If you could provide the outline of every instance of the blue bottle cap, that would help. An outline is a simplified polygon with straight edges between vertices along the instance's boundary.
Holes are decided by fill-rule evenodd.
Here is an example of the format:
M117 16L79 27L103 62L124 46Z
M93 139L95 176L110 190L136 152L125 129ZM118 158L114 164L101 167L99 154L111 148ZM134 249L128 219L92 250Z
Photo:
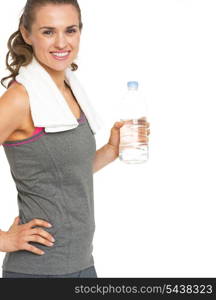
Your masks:
M127 84L128 88L137 89L138 89L139 85L138 81L129 81Z

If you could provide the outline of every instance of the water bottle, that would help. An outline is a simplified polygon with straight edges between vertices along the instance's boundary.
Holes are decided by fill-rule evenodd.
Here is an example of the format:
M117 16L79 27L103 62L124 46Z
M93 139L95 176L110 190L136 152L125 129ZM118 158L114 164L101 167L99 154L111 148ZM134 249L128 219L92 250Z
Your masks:
M144 129L147 121L147 117L146 116L147 112L147 108L144 97L141 93L139 89L139 83L136 81L130 81L126 84L128 89L123 98L121 102L121 110L120 121L123 121L124 123L120 130L120 134L119 157L120 161L129 164L139 164L147 162L149 157L149 152L147 140L147 134Z

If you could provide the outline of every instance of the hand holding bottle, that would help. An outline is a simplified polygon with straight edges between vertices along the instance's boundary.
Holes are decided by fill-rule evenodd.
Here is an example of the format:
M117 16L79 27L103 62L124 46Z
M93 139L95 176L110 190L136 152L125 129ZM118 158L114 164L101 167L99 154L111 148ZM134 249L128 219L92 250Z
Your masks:
M119 155L120 138L121 134L120 133L129 125L134 124L134 120L126 120L128 121L117 122L116 121L111 130L111 133L109 138L108 145L112 147L112 150L116 153L116 157L120 156ZM136 131L135 137L136 135L136 137L139 141L147 144L148 142L148 135L150 135L150 123L147 122L146 118L141 118L138 123L138 125L142 125L143 126L135 127L134 128Z

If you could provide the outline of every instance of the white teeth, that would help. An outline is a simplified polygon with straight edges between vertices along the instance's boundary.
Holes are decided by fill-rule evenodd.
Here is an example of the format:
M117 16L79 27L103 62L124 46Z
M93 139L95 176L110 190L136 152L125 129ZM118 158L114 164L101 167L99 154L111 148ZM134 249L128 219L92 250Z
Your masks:
M67 56L69 53L70 52L66 52L64 53L52 53L53 55L61 57Z

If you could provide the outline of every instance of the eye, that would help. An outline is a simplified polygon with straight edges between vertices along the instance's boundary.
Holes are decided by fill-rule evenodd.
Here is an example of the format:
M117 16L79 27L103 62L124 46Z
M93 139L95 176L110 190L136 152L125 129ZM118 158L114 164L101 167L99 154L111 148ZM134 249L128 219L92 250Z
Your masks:
M50 35L49 33L51 32L52 34L52 31L44 31L43 34Z
M43 34L48 35L52 35L49 33L54 33L52 31L48 30L46 31L44 31ZM71 33L75 33L78 31L75 29L70 29L66 32Z
M66 32L71 33L76 33L77 32L76 29L70 29Z

